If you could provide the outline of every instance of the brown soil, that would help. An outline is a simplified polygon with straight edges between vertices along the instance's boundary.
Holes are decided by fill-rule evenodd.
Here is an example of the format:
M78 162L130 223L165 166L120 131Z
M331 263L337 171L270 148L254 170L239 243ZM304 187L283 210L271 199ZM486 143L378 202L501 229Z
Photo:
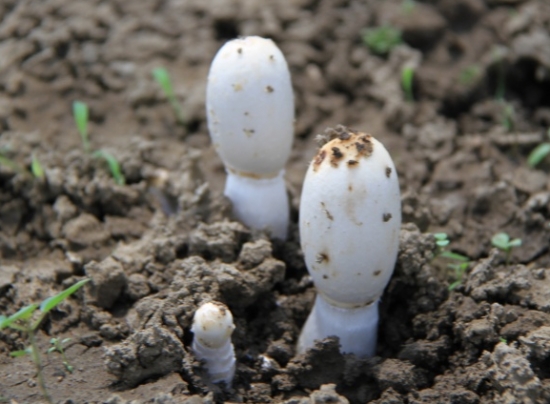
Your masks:
M154 0L3 0L0 4L0 151L27 170L34 155L46 169L43 182L10 166L0 165L0 312L7 315L54 294L86 276L92 279L85 289L53 310L39 332L46 382L56 403L202 403L227 402L270 403L550 403L550 188L548 159L536 169L527 168L526 159L550 126L550 3L545 0L434 0L419 2L326 0L266 1ZM305 355L295 355L294 345L313 302L314 290L300 252L297 222L301 184L309 161L316 152L315 135L340 123L375 135L392 153L400 179L404 217L397 268L382 300L378 355L367 360L339 353L337 339L326 339ZM286 243L274 241L232 220L228 203L222 196L225 171L209 141L204 112L205 81L211 59L225 41L239 35L258 35L274 39L287 58L293 78L297 111L295 145L286 171L292 204L291 236ZM197 305L210 298L226 303L233 312L237 328L233 336L238 363L233 389L209 385L199 362L190 354L190 322ZM3 329L0 333L0 400L15 403L43 403L31 359L9 357L9 352L26 347L19 332ZM90 105L91 146L111 151L120 161L128 185L116 185L103 163L83 153L70 110L75 99ZM383 57L372 54L360 39L363 28L391 24L402 29L404 43ZM471 263L461 285L449 291L454 275L443 258L437 258L434 231L449 234L449 250L469 256ZM188 122L184 128L178 123L150 73L158 65L168 68ZM501 230L524 241L505 263L505 254L491 247L490 237ZM58 354L45 355L51 336L72 338L66 350L75 372L67 373ZM406 102L400 86L401 69L415 64L414 103Z

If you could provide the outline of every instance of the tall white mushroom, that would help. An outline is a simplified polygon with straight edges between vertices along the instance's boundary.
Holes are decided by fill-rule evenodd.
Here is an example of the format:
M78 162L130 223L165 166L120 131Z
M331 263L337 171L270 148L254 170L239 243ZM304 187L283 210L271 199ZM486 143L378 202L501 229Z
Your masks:
M313 345L315 340L334 335L340 337L341 351L362 356L371 356L375 353L378 327L378 302L392 274L397 257L401 216L400 190L396 172L392 159L383 145L370 135L340 126L329 134L334 138L321 148L309 166L303 186L300 209L300 236L306 264L318 292L314 305L300 336L297 349L300 354Z
M208 127L213 143L225 166L228 175L224 194L233 202L233 212L236 218L252 228L270 230L273 236L282 239L286 238L289 216L289 204L284 181L284 167L290 154L293 138L294 105L290 74L283 54L271 40L253 36L228 41L217 53L211 65L208 77L206 100Z

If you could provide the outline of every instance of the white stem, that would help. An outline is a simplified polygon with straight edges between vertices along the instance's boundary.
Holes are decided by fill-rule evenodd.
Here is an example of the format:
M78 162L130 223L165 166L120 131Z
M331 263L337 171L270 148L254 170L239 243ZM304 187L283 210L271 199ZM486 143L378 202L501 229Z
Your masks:
M233 202L233 213L236 218L251 228L270 231L273 237L281 239L286 239L289 220L289 203L284 180L284 170L281 170L278 175L272 178L256 178L241 176L228 170L228 175L225 187L225 195Z
M236 363L233 344L229 338L220 348L211 348L202 344L198 338L194 338L192 345L192 349L196 357L205 361L212 383L225 382L227 386L231 385L235 373Z
M297 350L299 354L314 346L314 341L323 339L330 336L339 336L342 353L352 353L358 356L367 357L374 356L376 349L378 324L379 320L378 307L379 299L368 305L355 308L338 307L331 304L318 294L311 312L305 324L298 341Z

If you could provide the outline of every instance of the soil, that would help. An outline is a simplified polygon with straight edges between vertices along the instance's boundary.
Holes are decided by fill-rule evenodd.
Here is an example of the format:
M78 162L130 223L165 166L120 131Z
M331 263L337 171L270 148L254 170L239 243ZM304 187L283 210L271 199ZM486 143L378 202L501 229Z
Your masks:
M38 335L46 383L55 403L375 403L382 404L453 403L550 403L550 160L532 169L526 163L529 152L545 139L550 122L550 3L545 0L463 0L389 1L311 0L278 1L144 0L3 0L0 4L0 150L18 166L0 164L0 313L8 315L31 303L39 302L87 276L92 282L49 314ZM401 183L403 220L397 266L382 299L377 356L365 359L339 354L337 338L325 339L304 355L295 355L295 344L316 295L303 261L297 224L301 186L307 166L317 149L315 135L340 123L375 135L392 154ZM223 196L224 168L209 141L204 109L206 76L213 56L224 42L241 34L271 37L285 54L292 74L296 106L295 144L286 172L292 207L290 238L281 243L232 219L230 204ZM192 316L199 303L215 299L229 306L237 323L233 338L238 364L233 388L208 384L203 367L190 352ZM12 403L43 403L32 360L8 355L26 346L22 334L6 328L0 332L0 400ZM83 152L71 112L75 99L88 103L92 148L107 150L119 159L127 185L116 185L104 163ZM382 56L372 53L360 38L363 29L391 25L402 30L403 43ZM159 65L168 69L187 120L179 126L168 103L150 74ZM467 256L470 261L461 283L450 291L455 276L435 244L435 232L446 232L451 242L447 250ZM501 231L523 241L509 256L491 246L491 237ZM45 354L51 337L71 338L65 349L74 373L67 372L58 353ZM403 66L414 66L414 102L407 102L400 83ZM44 179L34 178L29 172L33 155L44 168Z

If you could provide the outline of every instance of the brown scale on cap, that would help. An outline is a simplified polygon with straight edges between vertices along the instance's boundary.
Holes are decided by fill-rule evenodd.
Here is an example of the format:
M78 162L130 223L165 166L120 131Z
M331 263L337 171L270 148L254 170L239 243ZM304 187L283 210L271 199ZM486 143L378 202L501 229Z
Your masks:
M371 135L356 131L339 125L336 129L326 129L324 135L319 135L327 141L321 148L314 159L313 164L313 170L316 172L320 166L325 160L330 155L329 162L332 167L338 167L341 161L345 161L349 167L354 167L360 164L361 158L367 158L373 153L373 144Z

